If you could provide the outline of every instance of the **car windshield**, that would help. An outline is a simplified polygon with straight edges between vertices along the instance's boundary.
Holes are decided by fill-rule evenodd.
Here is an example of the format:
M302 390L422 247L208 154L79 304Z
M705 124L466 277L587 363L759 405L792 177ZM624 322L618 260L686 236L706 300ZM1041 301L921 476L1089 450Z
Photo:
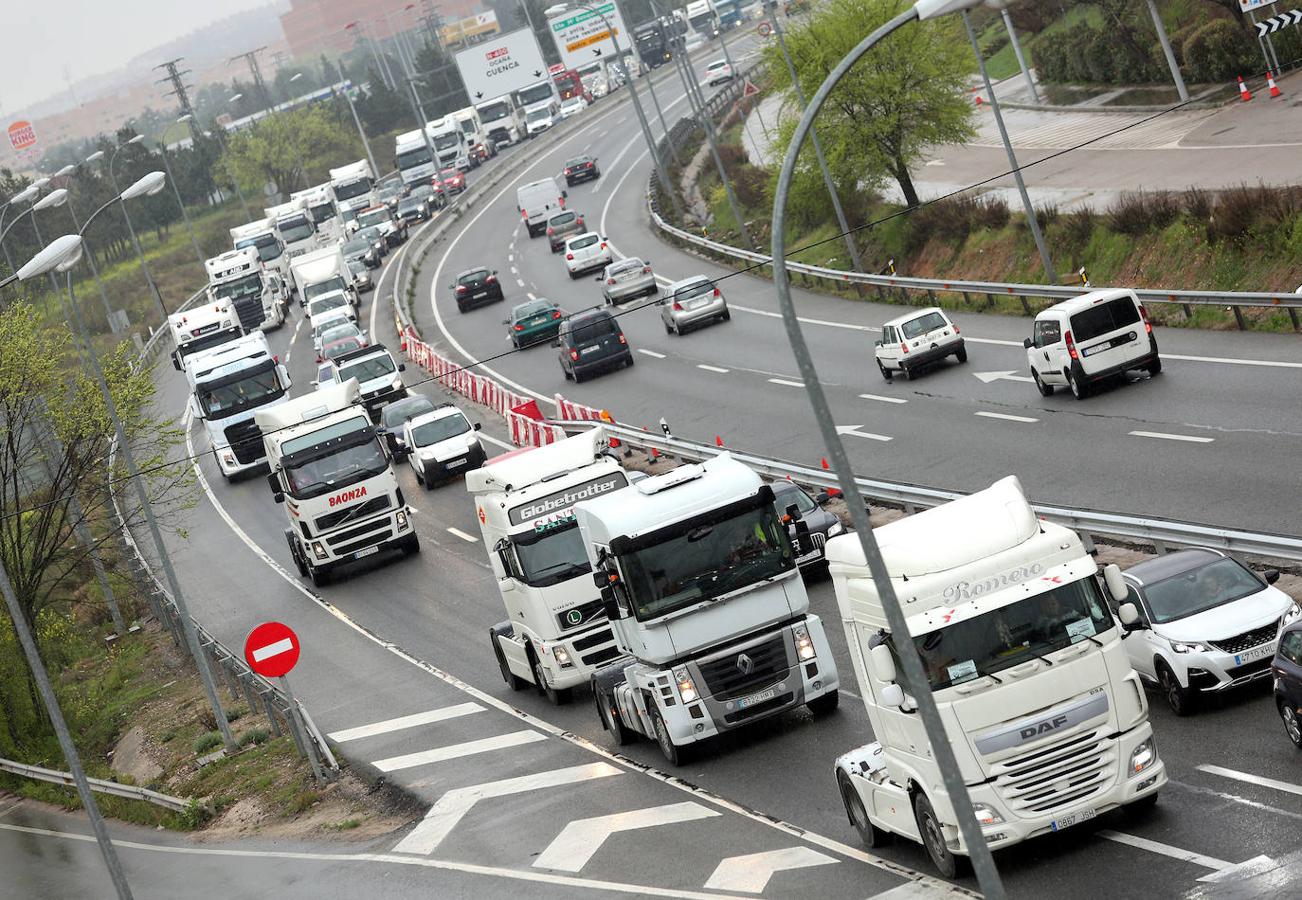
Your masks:
M357 327L351 323L345 323L332 325L321 332L321 340L323 344L342 339L360 337L360 331Z
M1108 631L1114 624L1095 579L1091 576L915 637L914 641L933 691L1012 667Z
M474 286L482 282L488 277L488 270L482 269L464 273L458 277L458 284Z
M364 239L369 243L373 244L384 240L383 236L376 225L360 229L357 233L357 236Z
M544 120L550 118L552 114L551 109L547 107L543 107L528 112L526 118L528 122L535 122Z
M790 541L772 506L765 505L720 520L712 517L693 525L690 521L675 529L678 533L654 545L623 554L618 558L636 617L640 620L655 618L701 601L711 599L781 575L795 567Z
M582 536L575 521L571 518L568 523L540 532L527 533L512 538L524 583L534 587L548 587L590 573L591 569Z
M458 145L462 139L462 135L459 130L438 136L434 140L436 150L446 150Z
M551 309L551 303L544 301L531 303L525 304L515 308L513 312L513 318L518 321L549 313Z
M320 320L313 323L314 336L319 339L330 329L342 325L352 325L348 321L347 314L340 312L330 312Z
M347 353L360 349L365 346L360 337L356 336L348 336L323 342L323 356L329 359L336 359Z
M549 225L558 226L569 224L577 219L576 214L572 212L567 212L556 215L549 220Z
M707 71L713 71L725 68L729 64L725 61L716 61L711 63L707 67Z
M340 368L339 379L342 382L355 377L360 384L392 374L397 370L392 360L386 353L351 363Z
M263 288L260 275L256 272L237 280L216 286L213 290L213 294L216 299L227 299L235 301L250 297L260 297Z
M590 234L579 237L572 240L569 245L570 249L582 249L593 245L597 243L598 239L597 235Z
M455 181L461 177L460 171L456 169L446 169L441 171L440 176L443 181L451 180Z
M1197 614L1250 595L1264 589L1256 576L1233 559L1222 558L1201 567L1148 585L1143 590L1153 621L1160 624Z
M274 235L267 233L235 242L235 249L241 249L251 246L256 247L261 262L268 262L278 258L283 254L283 246Z
M432 186L426 183L418 183L411 188L407 199L410 201L418 201L429 197L434 194L434 190Z
M364 261L358 258L348 260L348 264L350 271L355 277L364 277L369 279L369 274Z
M423 200L419 198L407 198L399 202L398 210L400 213L420 208L423 204Z
M470 431L472 426L462 414L458 413L424 422L412 428L412 441L416 447L425 447Z
M434 410L432 402L423 396L411 396L385 406L381 413L381 424L388 429L396 428L406 421L419 415Z
M288 243L303 240L311 236L313 231L310 221L305 217L298 217L290 221L279 223L278 227L282 240Z
M540 82L522 89L518 92L517 97L518 101L521 106L526 106L549 99L552 95L553 88L551 83L547 82Z
M398 169L405 170L419 165L428 164L432 158L429 148L423 145L419 146L405 152L398 154L396 160Z
M585 156L571 159L565 162L564 167L569 168L580 167L590 162L590 158Z
M618 328L613 318L608 316L600 316L574 324L572 334L574 344L579 345L595 342L604 336L618 333Z
M775 489L775 507L784 515L790 506L795 505L800 516L808 515L816 509L817 505L811 497L803 490L797 487L780 487Z
M303 286L304 300L310 301L316 297L321 297L326 294L334 292L346 292L347 284L340 274L323 281Z
M673 293L674 299L682 300L697 297L712 291L714 287L713 283L708 281L699 281L676 289Z
M584 101L582 95L574 95L562 101L562 107L566 107L568 108L577 107L583 105Z
M482 122L486 124L497 121L508 116L511 110L510 104L504 101L477 107Z
M258 406L279 398L285 393L284 388L280 385L274 363L268 361L257 369L248 372L237 380L211 385L201 385L198 391L200 405L209 420L220 420L243 410Z
M946 327L948 323L940 313L933 312L907 321L901 326L901 330L906 338L911 339L921 336L931 331Z

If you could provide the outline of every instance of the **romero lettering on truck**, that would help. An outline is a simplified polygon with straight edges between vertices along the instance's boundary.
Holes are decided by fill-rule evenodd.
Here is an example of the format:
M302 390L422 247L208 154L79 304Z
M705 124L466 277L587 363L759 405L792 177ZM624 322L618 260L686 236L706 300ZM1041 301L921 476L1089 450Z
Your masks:
M1000 590L1006 587L1027 581L1043 572L1043 568L1038 562L1027 566L1019 567L992 577L974 582L963 580L946 587L943 592L943 598L952 603L964 601Z
M365 486L344 491L337 495L329 498L328 504L331 508L365 497L367 493Z

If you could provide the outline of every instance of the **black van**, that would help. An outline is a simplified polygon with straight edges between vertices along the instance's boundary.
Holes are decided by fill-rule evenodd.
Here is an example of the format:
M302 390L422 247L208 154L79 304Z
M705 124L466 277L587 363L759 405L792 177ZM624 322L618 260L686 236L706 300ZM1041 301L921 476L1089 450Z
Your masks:
M620 325L612 313L604 309L590 309L573 314L561 322L556 346L560 348L559 359L565 379L579 382L597 370L622 366L632 366L635 360Z

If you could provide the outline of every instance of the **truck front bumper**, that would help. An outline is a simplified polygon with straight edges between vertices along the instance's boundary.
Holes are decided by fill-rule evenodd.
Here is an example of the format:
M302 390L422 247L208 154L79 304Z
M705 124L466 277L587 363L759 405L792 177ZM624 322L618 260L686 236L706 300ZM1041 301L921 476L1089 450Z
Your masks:
M305 558L316 568L326 568L364 558L395 547L415 533L410 508L404 505L385 514L357 522L353 522L332 532L303 541Z

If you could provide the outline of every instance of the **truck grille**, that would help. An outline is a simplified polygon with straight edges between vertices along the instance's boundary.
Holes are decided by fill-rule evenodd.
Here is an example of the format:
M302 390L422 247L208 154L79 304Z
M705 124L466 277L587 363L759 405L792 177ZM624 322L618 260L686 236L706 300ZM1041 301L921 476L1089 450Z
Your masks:
M354 528L332 535L326 539L326 543L334 547L339 547L378 530L389 528L389 521L386 517L381 519L371 521Z
M331 548L338 556L346 556L352 553L387 541L391 539L392 535L386 520L381 524L384 526L382 530L364 539L351 544Z
M235 307L241 323L245 330L250 330L263 322L265 316L260 297L245 297L235 301Z
M1043 747L1002 760L993 767L995 788L1013 812L1027 817L1038 816L1086 799L1105 790L1114 779L1117 768L1116 756L1103 730L1097 729L1067 737Z
M620 655L618 648L612 643L601 649L588 653L582 655L581 659L584 665L594 667L611 660Z
M605 617L603 602L599 599L566 610L556 614L558 626L562 632L576 628L587 626ZM579 644L583 641L591 640L591 636L586 636L575 641L576 648L583 649Z
M260 430L253 419L250 419L227 427L224 431L224 435L238 463L245 465L253 463L265 456L265 449Z
M365 503L322 515L315 520L314 527L318 533L329 530L346 521L364 518L390 508L390 498L385 495L366 501Z
M726 654L698 663L699 669L709 692L717 700L727 700L750 693L773 682L790 668L784 632L779 632L753 645L735 650L729 650Z
M1274 639L1279 631L1279 623L1276 621L1250 631L1242 633L1226 639L1210 642L1213 647L1223 652L1232 654L1239 653Z

